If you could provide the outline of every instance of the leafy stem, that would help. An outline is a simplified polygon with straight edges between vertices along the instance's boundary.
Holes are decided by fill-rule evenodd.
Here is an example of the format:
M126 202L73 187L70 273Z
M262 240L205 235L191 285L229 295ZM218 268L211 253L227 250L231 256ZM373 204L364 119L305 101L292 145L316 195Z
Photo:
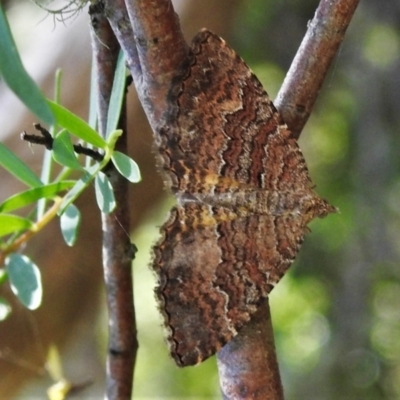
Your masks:
M0 265L3 265L5 260L6 256L14 252L17 252L21 246L29 241L33 236L39 232L56 216L59 209L62 203L63 198L59 197L54 199L54 203L45 213L42 218L35 223L30 229L24 232L15 240L7 247L0 251Z

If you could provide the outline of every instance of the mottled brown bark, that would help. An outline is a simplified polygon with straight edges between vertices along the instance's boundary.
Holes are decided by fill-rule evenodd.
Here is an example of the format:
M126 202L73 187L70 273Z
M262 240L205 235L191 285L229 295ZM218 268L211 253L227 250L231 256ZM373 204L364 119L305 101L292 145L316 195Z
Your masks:
M270 400L283 399L283 388L280 380L278 363L276 356L272 323L267 299L263 305L253 317L252 322L244 327L241 331L229 344L222 348L218 354L218 367L220 376L221 388L224 399L237 399Z
M110 163L104 171L107 175L113 187L117 208L109 214L102 214L103 244L102 242L103 267L108 309L108 349L106 365L106 399L130 399L132 394L133 380L133 372L138 345L137 340L135 314L133 299L133 287L131 269L131 264L135 249L130 240L129 208L128 199L128 182ZM107 122L107 116L115 69L120 47L109 24L102 11L91 6L92 38L92 46L95 57L95 66L97 74L98 116L100 132L105 137ZM126 103L124 104L119 123L119 127L124 132L117 142L116 150L127 153Z
M298 138L308 119L330 66L344 38L345 33L360 0L321 0L313 19L309 24L306 34L298 50L275 101L275 104L294 135Z
M124 35L120 28L121 24L125 28L126 18L121 10L125 6L121 5L120 11L115 12L115 5L110 3L106 9L113 7L114 13L108 12L110 22L125 53L135 84L137 92L150 124L154 130L167 107L167 95L173 78L179 71L187 55L187 46L182 33L177 16L170 0L156 0L150 1L138 0L126 1L126 3L133 30L132 36ZM137 46L132 46L133 41Z
M114 189L114 193L117 204L116 210L109 214L102 214L103 240L103 265L108 307L108 325L109 329L108 348L106 368L107 373L106 382L106 399L131 399L133 383L133 372L138 346L136 333L135 313L133 299L133 290L131 268L132 259L135 253L135 246L130 242L129 233L129 205L127 200L128 184L116 170L110 169L107 174Z

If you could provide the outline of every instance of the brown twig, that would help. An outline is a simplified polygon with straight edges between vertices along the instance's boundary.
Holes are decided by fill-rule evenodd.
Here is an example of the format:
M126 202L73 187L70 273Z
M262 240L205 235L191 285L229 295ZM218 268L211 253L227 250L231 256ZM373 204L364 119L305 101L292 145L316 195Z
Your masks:
M235 338L218 353L218 368L220 377L222 393L224 399L240 399L244 398L259 399L283 399L283 390L279 375L279 369L276 355L271 317L267 298L265 303L257 312L253 317L252 322L243 328ZM244 381L247 385L242 385Z
M126 5L130 20L135 30L128 31L126 15L124 14L125 6L120 0L118 0L107 6L107 15L118 39L125 53L140 100L145 110L150 124L155 131L160 118L167 108L167 96L172 80L178 73L187 55L188 48L181 31L178 19L170 0L149 1L145 0L135 0L127 1ZM118 2L118 10L114 4Z
M109 331L106 386L106 398L110 400L119 399L130 399L132 394L133 381L133 373L138 345L137 338L131 269L131 264L136 248L131 244L129 236L130 229L129 224L128 187L127 180L120 175L110 163L105 170L113 187L117 206L116 210L109 214L102 214L103 242L103 267L109 315L108 319ZM114 74L120 47L108 22L104 15L102 3L95 4L90 7L92 27L92 45L97 73L98 97L98 118L100 131L104 137L106 130L108 109ZM122 152L127 153L126 113L124 104L118 127L124 132L116 144L116 149Z
M132 26L128 14L124 0L113 0L115 1L104 0L105 14L111 26L120 46L123 50L129 69L136 84L140 81L142 73L141 72L141 66L139 60Z
M54 139L51 135L48 130L43 127L38 123L34 124L35 129L39 131L42 135L29 134L24 131L21 135L21 139L30 143L35 144L43 145L48 150L53 150L53 145ZM88 148L80 144L73 144L73 148L76 153L88 156L95 160L95 161L100 162L104 159L104 155L99 152L99 151Z
M275 105L278 109L294 135L298 138L304 126L308 119L330 66L344 38L345 33L360 0L321 0L313 19L309 24L306 34L298 50L275 101Z

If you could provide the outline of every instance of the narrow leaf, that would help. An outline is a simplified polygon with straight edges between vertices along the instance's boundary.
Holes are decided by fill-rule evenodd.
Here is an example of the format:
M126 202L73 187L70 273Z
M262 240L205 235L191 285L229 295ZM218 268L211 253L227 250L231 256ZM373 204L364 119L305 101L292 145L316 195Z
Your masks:
M72 189L68 193L64 198L59 210L58 215L62 215L65 210L80 194L90 183L98 172L101 167L98 163L85 169L85 172L81 178L77 181Z
M106 135L107 138L112 131L116 130L120 116L125 92L126 78L126 70L124 54L122 50L121 50L118 58L113 84L110 100L107 118L107 122Z
M129 157L122 153L114 150L112 157L112 161L116 168L125 178L134 183L140 182L141 178L140 171L138 166L136 162Z
M22 217L10 214L0 214L0 236L4 236L14 232L29 229L33 226L33 222L29 220Z
M0 142L0 165L22 182L27 185L31 187L37 187L42 185L41 181L33 171L9 149Z
M107 214L111 212L115 209L116 205L113 189L109 180L105 174L100 171L97 175L95 181L95 191L97 203L100 209L103 213Z
M83 167L80 164L75 154L72 142L69 134L65 128L54 138L53 145L53 157L55 161L62 165L72 169L82 170Z
M70 204L65 210L61 216L60 221L61 231L64 239L68 246L73 246L76 241L81 221L81 215L79 210L74 204Z
M36 309L40 306L42 299L42 288L40 272L38 268L27 256L14 253L7 257L5 263L9 278L12 291L18 298L25 307L32 310Z
M97 147L105 150L107 146L105 140L92 128L83 120L62 106L51 101L47 100L50 107L56 117L58 125L68 130L68 131L84 141L89 143Z
M76 181L71 180L67 180L54 183L50 184L28 190L14 195L5 200L0 206L0 212L11 211L24 207L37 201L40 199L45 198L49 199L52 198L59 193L63 191L72 188Z
M5 82L9 87L32 112L39 118L48 125L52 125L55 121L54 116L46 102L45 98L33 80L27 73L23 66L13 39L5 14L0 4L0 72Z
M92 62L91 71L90 91L89 104L89 108L88 123L91 128L96 129L97 124L98 106L97 99L98 101L97 79L97 74L96 67L94 62Z

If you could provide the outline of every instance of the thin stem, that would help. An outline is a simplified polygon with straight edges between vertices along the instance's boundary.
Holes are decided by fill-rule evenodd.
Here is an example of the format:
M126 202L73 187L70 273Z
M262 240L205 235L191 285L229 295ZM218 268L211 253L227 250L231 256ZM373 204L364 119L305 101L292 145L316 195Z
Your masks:
M280 112L283 118L297 139L309 117L323 82L342 42L346 31L360 0L321 0L313 19L309 24L306 34L299 48L280 90L274 103Z
M128 181L117 172L110 162L104 170L111 182L117 204L116 210L109 214L102 214L103 244L103 268L109 314L108 321L109 332L107 362L106 393L106 399L111 400L130 399L132 394L133 380L133 373L138 345L136 335L136 327L131 266L135 251L135 246L131 244L129 235L130 231L129 219L128 188ZM101 7L92 6L90 10L92 26L92 45L97 74L98 114L100 132L105 138L106 131L108 110L114 75L120 47ZM126 114L125 110L126 104L124 104L118 128L123 130L123 135L117 140L116 149L127 154Z
M54 203L50 209L43 215L41 219L37 221L31 229L25 232L14 241L12 243L10 246L0 251L0 265L4 264L5 257L9 254L17 251L22 245L26 243L35 235L40 231L56 216L59 209L63 200L61 197L57 197L54 201Z

